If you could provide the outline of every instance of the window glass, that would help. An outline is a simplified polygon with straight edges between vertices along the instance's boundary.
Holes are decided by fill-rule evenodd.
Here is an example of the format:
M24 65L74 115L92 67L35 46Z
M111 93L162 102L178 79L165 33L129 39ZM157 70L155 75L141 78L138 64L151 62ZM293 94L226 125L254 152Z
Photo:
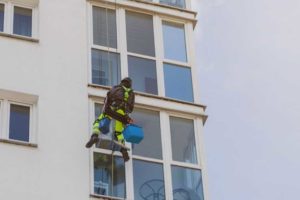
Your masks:
M30 121L30 107L12 104L10 106L10 111L9 130L9 138L14 140L18 140L22 141L29 142Z
M4 5L2 4L0 4L0 31L3 32L4 28Z
M173 166L172 167L172 177L173 195L173 199L180 200L204 200L203 193L202 177L201 172L200 170L190 169L181 167Z
M156 65L155 61L131 56L128 56L128 64L129 76L132 78L133 82L133 88L138 91L143 92L154 94L158 94L157 83L156 69Z
M160 0L160 3L172 6L183 8L185 8L185 0Z
M125 172L125 168L123 159L121 157L115 156L108 155L94 152L94 193L99 195L103 195L116 197L125 198L126 194Z
M184 67L168 64L164 64L164 73L165 91L165 95L168 97L186 101L192 102L194 101L193 92L192 81L191 76L191 72L190 68Z
M116 85L119 83L120 79L120 61L119 54L93 49L92 50L92 83L101 85L110 86Z
M147 15L138 13L130 12L126 11L126 21L127 43L127 48L129 52L147 55L150 56L155 56L154 36L153 25L153 20L151 15Z
M132 115L131 115L134 120L134 123L142 127L144 132L144 138L141 142L140 144L136 145L132 144L132 146L133 154L141 156L154 158L158 159L162 159L162 147L161 140L160 121L159 112L155 112L146 110L139 109L135 109Z
M94 44L104 46L115 48L117 48L117 34L116 17L116 13L114 10L98 7L93 6L93 39Z
M144 161L134 160L133 163L133 167L134 189L134 199L137 200L153 200L164 200L165 198L164 177L162 164L158 164Z
M13 29L13 33L16 34L31 37L32 33L32 10L30 9L18 7L15 6L14 9L14 16Z
M193 120L186 119L175 117L170 117L171 138L172 148L172 154L173 160L182 162L193 163L197 163L197 154L195 141L195 137Z
M164 57L167 59L175 60L185 62L187 61L186 47L185 36L184 25L180 25L178 24L167 22L163 22L163 29L164 49Z

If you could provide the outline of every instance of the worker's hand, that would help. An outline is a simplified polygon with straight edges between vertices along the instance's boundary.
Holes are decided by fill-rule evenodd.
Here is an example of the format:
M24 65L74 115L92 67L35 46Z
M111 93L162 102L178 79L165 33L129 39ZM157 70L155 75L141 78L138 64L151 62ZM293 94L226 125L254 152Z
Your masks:
M129 118L128 121L129 124L133 124L133 119Z

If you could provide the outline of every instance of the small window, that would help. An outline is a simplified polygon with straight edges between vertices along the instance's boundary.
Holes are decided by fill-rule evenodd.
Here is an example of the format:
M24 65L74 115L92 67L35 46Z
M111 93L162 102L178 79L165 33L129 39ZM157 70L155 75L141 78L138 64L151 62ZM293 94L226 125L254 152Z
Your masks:
M157 81L156 68L156 64L154 60L152 60L141 58L130 56L128 56L128 64L129 76L132 78L133 82L133 88L138 91L148 93L154 94L158 94Z
M172 166L172 177L173 195L173 199L179 199L204 200L203 191L203 187L201 171L200 170L185 168L184 167Z
M10 111L9 130L9 139L18 140L26 142L29 142L30 130L30 107L26 106L18 105L14 104L10 104Z
M185 2L185 0L160 0L160 3L172 6L181 8L185 8L186 7Z
M168 64L164 64L164 73L165 91L165 95L168 97L186 101L191 102L195 101L194 100L193 93L192 80L191 73L191 69L187 67L183 67L176 65Z
M119 54L114 53L100 50L92 49L92 83L101 85L110 86L116 85L119 83L120 79L120 61Z
M4 30L4 4L0 4L0 31L3 32Z
M163 22L163 29L164 49L164 57L167 59L185 62L187 61L187 56L186 47L185 36L184 25L167 22Z
M113 10L105 8L97 7L93 6L93 43L97 45L115 48L117 48L117 35L116 16L116 12Z
M165 194L163 166L162 164L153 163L144 161L137 160L133 160L133 167L134 189L134 199L137 200L146 200L151 199L156 200L165 199Z
M30 9L14 6L14 14L13 29L13 33L19 35L21 35L31 37L32 35L32 9Z
M146 55L154 57L155 55L154 35L153 24L153 20L151 15L147 15L138 13L130 12L126 11L126 21L127 43L127 48L129 52Z
M100 153L94 152L93 156L94 160L94 194L108 196L121 198L125 198L126 196L126 190L125 171L125 167L124 162L122 157L108 155Z
M143 127L144 134L144 138L141 142L141 143L137 145L132 144L133 146L132 145L133 154L136 155L153 158L160 159L162 159L162 147L161 138L160 123L160 119L159 112L151 111L140 109L135 109L133 113L132 112L132 117L137 125ZM151 149L151 151L148 150Z
M171 140L172 146L172 156L173 160L181 162L191 163L196 164L197 162L197 153L195 140L195 136L193 120L175 117L170 117Z

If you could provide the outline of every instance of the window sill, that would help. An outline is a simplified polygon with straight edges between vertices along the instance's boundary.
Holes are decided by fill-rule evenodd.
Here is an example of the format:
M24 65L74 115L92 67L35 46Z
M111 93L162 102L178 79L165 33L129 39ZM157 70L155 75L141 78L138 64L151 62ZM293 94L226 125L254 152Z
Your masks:
M35 148L39 147L38 146L37 144L25 142L14 140L4 139L0 139L0 142L4 143L13 144L17 145L30 147Z
M4 36L5 37L17 39L22 40L28 41L30 42L39 43L39 40L34 38L29 37L20 35L10 34L2 32L0 32L0 36Z
M97 199L104 200L126 200L122 198L112 197L101 195L90 194L90 198L92 199L96 199L99 200Z

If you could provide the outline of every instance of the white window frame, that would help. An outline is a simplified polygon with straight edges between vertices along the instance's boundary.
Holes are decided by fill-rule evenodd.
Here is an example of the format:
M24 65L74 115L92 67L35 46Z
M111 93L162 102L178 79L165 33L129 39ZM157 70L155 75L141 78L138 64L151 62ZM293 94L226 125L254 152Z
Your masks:
M22 38L38 39L38 4L28 3L22 3L18 1L10 0L6 1L4 0L0 0L0 3L5 5L4 14L4 28L3 33L4 33ZM14 6L33 10L32 11L32 32L31 37L27 36L20 35L16 34L13 33L14 15Z
M166 199L173 199L172 176L172 166L176 166L191 169L201 170L203 190L204 192L204 196L206 196L207 185L205 185L206 181L206 177L203 171L203 160L202 156L203 148L201 140L202 120L198 117L191 114L184 114L173 111L169 111L157 108L149 107L145 105L136 105L135 107L137 108L155 111L159 112L161 133L162 153L162 159L158 159L145 157L132 154L132 150L128 152L131 159L125 163L126 192L126 197L125 199L129 200L134 199L133 167L133 159L148 162L159 164L162 164L164 177L165 195ZM197 154L197 164L186 163L184 162L173 161L172 156L172 150L170 124L170 117L177 117L186 119L193 120L195 141L196 148ZM96 148L95 145L90 149L90 194L101 197L105 197L100 195L94 194L94 166L93 153L95 152L104 154L111 155L112 151L106 149ZM89 117L89 130L92 130L92 123L94 122L95 114L95 103L103 104L103 98L97 98L93 97L89 99L89 108L90 112ZM114 152L114 156L121 156L120 152ZM126 143L127 146L131 148L132 146L130 143Z

